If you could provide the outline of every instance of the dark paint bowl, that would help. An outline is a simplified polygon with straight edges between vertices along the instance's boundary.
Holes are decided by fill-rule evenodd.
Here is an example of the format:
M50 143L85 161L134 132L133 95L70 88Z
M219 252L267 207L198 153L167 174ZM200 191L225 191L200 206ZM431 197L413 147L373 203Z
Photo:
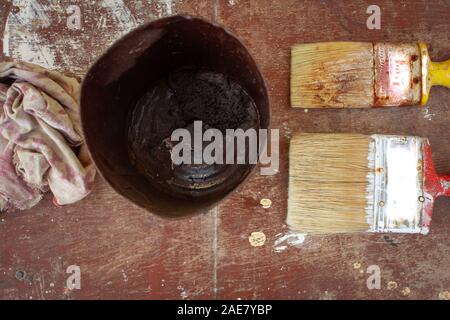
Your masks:
M167 152L160 155L154 151L159 148L152 128L156 127L171 130L178 125L189 127L189 123L202 115L191 112L176 121L168 116L163 118L168 105L177 107L176 112L183 114L187 104L192 109L192 102L178 104L172 101L162 101L163 105L148 102L145 98L169 78L181 70L193 70L205 73L208 79L208 90L192 90L201 92L210 90L215 96L214 81L226 80L236 93L241 91L250 98L244 102L253 105L256 113L243 117L249 119L255 129L268 129L270 121L269 99L264 80L254 60L243 44L234 36L219 26L199 18L187 16L172 16L146 24L129 33L119 40L100 57L90 69L83 81L81 95L81 115L83 130L90 153L100 173L118 193L140 206L155 214L170 217L176 217L204 211L226 196L244 181L255 168L254 164L180 166L170 170L172 164ZM130 136L134 129L133 114L138 105L148 116L137 135ZM133 143L149 134L149 138L141 141L153 141L151 145L138 144L141 149L137 152ZM189 86L181 85L173 89L176 94ZM136 152L139 159L149 159L136 164ZM204 77L194 74L193 79ZM203 121L209 125L207 116ZM166 96L173 97L173 92ZM204 110L206 114L212 110ZM187 84L191 83L189 76Z

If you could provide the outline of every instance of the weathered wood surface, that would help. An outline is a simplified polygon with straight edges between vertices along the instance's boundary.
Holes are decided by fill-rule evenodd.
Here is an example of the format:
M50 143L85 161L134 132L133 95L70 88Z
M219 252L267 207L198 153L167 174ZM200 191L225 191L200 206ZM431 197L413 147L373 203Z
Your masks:
M371 235L307 236L303 244L299 235L290 235L284 223L286 214L288 167L287 150L289 136L294 132L350 132L419 135L429 137L433 146L437 170L450 173L449 121L450 117L450 91L434 87L428 107L422 108L391 108L384 110L294 110L289 107L289 70L290 46L299 42L342 40L426 41L432 48L431 55L434 60L450 59L450 1L377 1L382 10L382 30L367 30L366 25L366 10L372 1L309 1L231 0L227 1L147 0L130 1L114 0L92 1L2 0L0 7L1 52L82 76L98 55L123 33L144 22L174 13L191 13L217 21L239 36L255 56L268 83L272 103L273 127L280 129L281 168L279 174L270 177L254 174L247 184L210 212L183 220L169 221L143 211L117 195L101 178L97 179L94 192L84 200L71 206L56 209L48 196L33 210L0 215L0 299L87 299L100 298L189 299L212 298L339 299L351 298L390 299L408 298L433 299L449 298L450 284L450 199L440 199L436 205L431 233L427 236L405 235ZM66 26L66 7L77 4L82 12L82 30L69 30ZM81 289L66 290L67 268L70 264L81 267ZM368 290L366 268L377 264L381 271L381 290ZM254 247L248 242L251 232L263 232L267 238L263 246ZM262 198L272 199L272 206L266 210L259 203ZM25 279L17 280L18 270L26 273Z

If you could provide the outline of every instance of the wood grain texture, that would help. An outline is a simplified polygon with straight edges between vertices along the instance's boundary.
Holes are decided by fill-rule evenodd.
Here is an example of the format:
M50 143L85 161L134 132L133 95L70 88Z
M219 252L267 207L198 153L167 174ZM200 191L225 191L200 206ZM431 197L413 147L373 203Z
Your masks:
M0 299L157 298L187 299L210 298L340 299L351 298L388 299L410 298L438 299L441 292L450 291L450 199L440 199L436 204L431 234L425 237L417 235L359 235L307 236L303 244L300 235L289 233L286 224L288 172L288 141L293 132L346 132L418 135L431 138L437 170L450 173L450 154L448 120L450 116L450 92L443 88L433 88L429 104L424 108L387 108L383 110L304 110L290 108L289 97L290 48L297 43L328 41L412 41L420 39L432 46L431 57L436 61L450 58L450 3L444 0L377 1L382 10L382 30L366 30L366 9L373 2L363 0L351 1L238 0L232 1L184 1L173 1L172 13L186 12L216 20L240 37L254 55L267 81L272 101L272 128L280 128L280 174L261 177L257 171L247 183L211 212L181 220L164 220L137 208L113 192L100 177L97 181L94 192L86 199L72 206L55 208L48 197L32 210L0 216ZM55 1L59 9L73 2L81 5L85 23L83 31L68 31L62 21L47 28L29 28L42 45L55 49L55 67L82 75L97 55L130 26L129 21L117 20L109 8L93 7L82 1ZM123 2L139 23L170 13L158 1L143 0ZM81 266L81 290L65 290L66 268L73 264ZM381 290L368 290L366 268L377 264L381 270ZM257 247L250 245L248 238L255 230L266 234L265 245ZM82 48L74 53L71 45L53 45L54 32L60 33L70 43ZM10 1L0 9L1 17L15 14ZM272 199L272 206L266 209L259 204L262 198ZM26 271L27 278L22 280L16 278L16 271ZM389 281L397 282L398 287L389 291L387 287ZM101 15L105 20L105 27L98 25ZM407 296L402 291L406 286L411 290ZM58 20L59 14L49 13L52 18Z

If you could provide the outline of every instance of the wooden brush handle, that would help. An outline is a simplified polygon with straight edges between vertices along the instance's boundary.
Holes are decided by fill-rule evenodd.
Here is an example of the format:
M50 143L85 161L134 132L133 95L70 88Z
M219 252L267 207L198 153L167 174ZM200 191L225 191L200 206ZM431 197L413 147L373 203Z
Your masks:
M440 180L443 190L442 195L446 196L450 196L450 175L440 176Z
M448 61L438 62L431 62L429 69L429 71L431 78L431 85L436 85L443 86L449 88L450 88L450 60L446 60Z

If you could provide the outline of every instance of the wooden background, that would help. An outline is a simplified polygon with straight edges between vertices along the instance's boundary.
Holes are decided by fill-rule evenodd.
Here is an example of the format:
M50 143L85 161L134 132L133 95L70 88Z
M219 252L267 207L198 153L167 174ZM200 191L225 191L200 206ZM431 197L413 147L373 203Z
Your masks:
M434 87L428 107L394 108L382 110L292 110L289 105L289 70L290 48L295 43L334 40L377 41L426 41L431 47L431 55L434 60L450 59L450 0L380 1L357 1L231 0L227 1L151 0L126 1L118 0L89 1L73 0L0 0L0 52L81 76L97 56L122 34L146 21L176 13L189 13L217 21L240 37L254 55L268 83L272 103L273 127L280 129L281 166L279 174L271 177L254 174L248 183L210 212L182 220L168 221L139 209L118 195L99 176L94 191L85 200L70 206L55 209L48 195L37 207L27 211L0 215L0 299L92 299L96 298L191 299L215 298L246 299L270 298L281 299L450 299L450 199L441 199L436 203L431 234L427 235L371 235L307 236L302 244L301 235L290 234L284 222L286 216L288 168L287 150L289 137L294 132L351 132L416 135L429 137L433 146L437 170L450 173L450 90ZM374 2L382 8L381 30L367 30L367 7ZM81 8L82 30L72 30L67 27L67 8L74 3ZM66 289L67 269L71 264L81 267L81 290ZM381 289L368 290L366 268L377 264L381 271ZM254 247L249 243L251 232L263 232L267 238L263 246ZM262 198L272 199L272 207L264 208L259 204Z

